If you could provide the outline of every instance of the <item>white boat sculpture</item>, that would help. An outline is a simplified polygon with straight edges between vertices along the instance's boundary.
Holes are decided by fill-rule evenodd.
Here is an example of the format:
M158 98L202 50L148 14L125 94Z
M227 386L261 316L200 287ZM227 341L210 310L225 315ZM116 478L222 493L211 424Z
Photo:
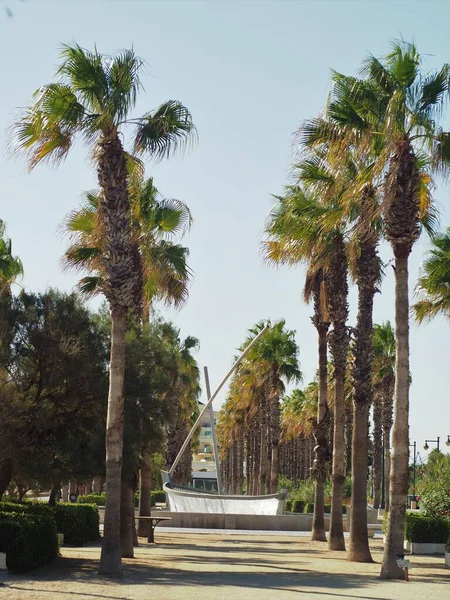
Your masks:
M171 511L178 512L234 514L269 515L278 515L283 514L287 491L283 490L276 494L255 496L239 495L230 495L222 493L216 436L213 415L211 420L212 434L217 475L218 493L209 493L196 489L178 485L172 482L172 475L191 439L202 420L204 413L208 410L212 411L212 402L225 383L252 347L268 329L267 325L252 341L237 360L221 382L213 395L210 394L209 383L206 366L205 371L206 387L208 400L199 415L197 420L192 428L169 471L161 471L163 482L163 489L166 494L167 502Z

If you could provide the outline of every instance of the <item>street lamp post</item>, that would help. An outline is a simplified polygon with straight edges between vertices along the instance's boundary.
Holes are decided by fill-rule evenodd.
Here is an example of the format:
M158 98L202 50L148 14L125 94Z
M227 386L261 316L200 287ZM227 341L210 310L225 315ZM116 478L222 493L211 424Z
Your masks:
M438 435L436 440L430 440L426 439L423 447L426 451L429 449L428 442L437 444L437 451L441 450L440 449L440 438ZM447 439L446 445L450 445L450 439ZM449 437L450 438L450 436L447 437Z
M450 433L447 437L446 446L450 446Z

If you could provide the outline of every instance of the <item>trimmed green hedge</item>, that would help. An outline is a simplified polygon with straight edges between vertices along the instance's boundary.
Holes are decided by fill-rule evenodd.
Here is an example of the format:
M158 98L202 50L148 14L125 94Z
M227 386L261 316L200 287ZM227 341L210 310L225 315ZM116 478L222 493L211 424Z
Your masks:
M450 523L449 519L440 517L430 517L420 514L406 513L405 535L405 539L411 542L420 543L447 543L450 533Z
M87 542L96 540L100 537L99 528L99 517L97 504L59 503L53 508L53 512L57 527L57 531L64 534L64 543L77 546L82 545Z
M77 502L81 504L94 504L98 506L105 506L105 503L106 497L105 493L102 493L98 494L92 494L82 495L78 496Z
M303 513L304 511L305 506L305 502L302 500L294 500L292 503L292 512L295 513Z
M9 512L21 512L26 514L47 516L53 520L56 524L57 532L64 534L64 543L72 545L82 545L86 542L97 540L100 536L99 529L99 520L98 509L95 504L59 503L54 507L39 502L33 503L28 502L24 503L0 502L0 511Z
M314 503L305 503L304 508L304 512L307 513L314 513ZM327 514L331 514L331 505L324 505L324 513ZM346 505L342 505L342 514L346 514Z
M17 504L15 513L11 510L3 510L0 506L0 552L6 552L6 565L11 572L26 572L48 564L58 555L57 531L55 521L52 515L37 511L35 512L22 510L24 505Z
M162 503L166 502L166 496L164 491L162 490L157 490L151 493L152 499L152 503L154 497L154 502Z
M82 504L94 504L98 506L105 506L106 498L105 492L100 494L94 494L80 495L77 500L77 503ZM151 506L155 506L156 502L160 503L164 503L166 499L164 491L160 490L155 491L151 492ZM137 507L139 504L139 493L135 493L135 506Z
M407 511L405 519L405 539L414 543L447 543L450 539L450 519L443 517L432 517ZM382 528L383 534L387 535L388 512L385 512L383 519Z

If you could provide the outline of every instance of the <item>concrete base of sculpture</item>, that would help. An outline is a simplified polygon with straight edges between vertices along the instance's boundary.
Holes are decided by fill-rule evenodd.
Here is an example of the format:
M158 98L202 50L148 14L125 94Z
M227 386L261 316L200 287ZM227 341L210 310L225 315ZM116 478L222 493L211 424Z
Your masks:
M153 511L152 515L165 516L171 517L171 521L161 522L158 527L196 528L205 529L246 530L289 531L312 531L313 514L256 515L238 514L197 513L160 511ZM325 528L329 529L329 516L325 516ZM343 521L345 531L347 531L347 520L344 514Z

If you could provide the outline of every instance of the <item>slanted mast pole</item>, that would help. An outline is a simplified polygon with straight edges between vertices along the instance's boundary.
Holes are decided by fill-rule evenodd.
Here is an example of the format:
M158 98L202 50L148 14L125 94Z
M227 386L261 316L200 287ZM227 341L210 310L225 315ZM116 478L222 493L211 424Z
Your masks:
M250 350L268 329L270 327L266 325L247 347L242 353L220 383L201 411L196 421L182 446L169 471L169 475L172 475L176 468L182 456L194 434L202 420L204 414L209 408L223 386L245 357Z
M210 404L210 415L213 447L215 463L216 467L217 480L218 494L222 495L222 489L219 458L218 447L215 425L214 410L212 404ZM205 383L207 398L209 401L211 394L208 369L205 365L204 370Z

